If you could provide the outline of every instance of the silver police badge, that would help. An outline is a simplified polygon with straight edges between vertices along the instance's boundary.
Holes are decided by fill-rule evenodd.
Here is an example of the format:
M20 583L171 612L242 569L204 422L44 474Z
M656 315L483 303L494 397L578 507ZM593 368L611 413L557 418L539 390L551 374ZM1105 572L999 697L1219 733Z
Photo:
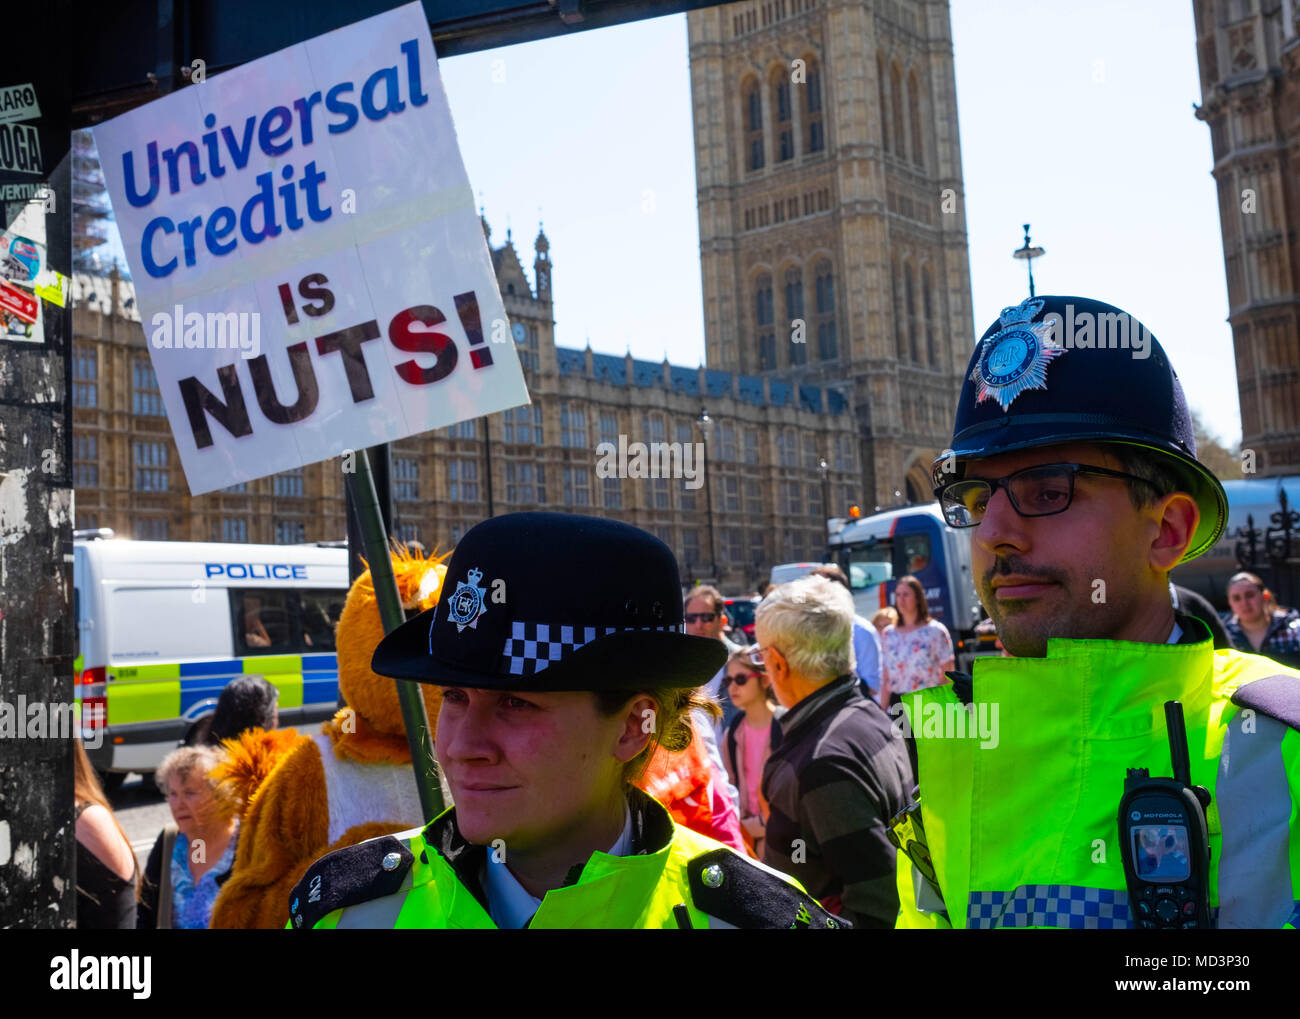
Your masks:
M472 567L467 574L468 583L461 580L449 601L449 620L457 625L459 634L467 627L476 628L477 620L485 611L485 589L478 585L483 576L482 571Z
M1045 301L1030 299L1017 306L1003 309L1000 316L1003 329L984 340L980 358L968 378L976 384L976 405L986 399L995 399L1005 411L1021 392L1033 389L1046 389L1046 367L1051 360L1066 352L1054 336L1052 323L1046 321L1034 324L1031 320L1043 310Z

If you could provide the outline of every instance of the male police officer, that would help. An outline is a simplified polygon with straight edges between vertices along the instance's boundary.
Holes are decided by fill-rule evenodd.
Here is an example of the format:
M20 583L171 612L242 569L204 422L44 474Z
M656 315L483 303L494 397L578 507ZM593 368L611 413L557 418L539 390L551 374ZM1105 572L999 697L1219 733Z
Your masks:
M1161 347L1139 322L1111 305L1076 297L1042 297L1005 310L976 347L960 397L952 444L932 467L936 493L949 524L970 528L975 581L1010 658L980 658L972 676L917 694L908 706L919 755L920 809L898 819L895 834L912 851L899 854L900 925L967 928L1194 926L1196 910L1166 876L1152 885L1126 877L1118 811L1128 768L1147 768L1152 777L1171 774L1171 753L1164 704L1181 701L1190 751L1191 782L1210 791L1208 889L1209 921L1223 928L1300 926L1300 834L1295 821L1300 772L1300 675L1258 656L1214 650L1205 626L1171 607L1168 572L1212 547L1225 526L1227 510L1223 487L1196 458L1192 427L1182 388ZM968 712L995 724L992 741L952 724Z
M438 606L405 623L382 640L372 660L376 673L443 686L437 736L438 757L456 804L420 830L365 842L317 860L291 895L290 916L294 927L504 928L759 927L839 928L852 925L827 913L792 880L676 823L664 808L632 784L653 740L671 752L687 745L695 691L724 663L725 651L717 640L683 634L679 573L671 551L654 536L617 521L554 513L518 513L483 521L467 534L453 553Z

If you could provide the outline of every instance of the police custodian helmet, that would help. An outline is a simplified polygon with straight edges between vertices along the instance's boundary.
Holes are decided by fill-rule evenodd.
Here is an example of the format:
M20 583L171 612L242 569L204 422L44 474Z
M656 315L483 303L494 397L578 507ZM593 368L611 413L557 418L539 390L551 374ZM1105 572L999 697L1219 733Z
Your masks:
M726 650L720 641L682 633L683 601L677 562L668 547L652 534L615 520L552 512L522 512L493 517L474 526L453 551L437 606L400 625L378 644L371 667L379 675L441 685L504 690L566 691L635 690L651 687L695 687L706 683L725 664Z
M1227 500L1222 484L1197 458L1190 412L1179 380L1159 342L1139 321L1116 307L1083 297L1041 296L1003 310L999 319L986 330L971 358L959 400L951 444L934 463L931 473L936 490L964 475L964 462L1024 449L1076 442L1133 445L1157 454L1199 506L1201 520L1182 562L1199 556L1217 541L1227 521Z

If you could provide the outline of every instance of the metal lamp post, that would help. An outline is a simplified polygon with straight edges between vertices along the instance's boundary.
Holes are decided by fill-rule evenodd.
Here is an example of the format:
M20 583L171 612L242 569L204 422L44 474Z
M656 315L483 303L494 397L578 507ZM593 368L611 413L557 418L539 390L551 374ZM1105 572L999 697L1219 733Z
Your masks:
M1045 254L1045 248L1030 245L1029 224L1023 224L1024 232L1024 245L1013 253L1013 257L1017 259L1026 260L1028 268L1029 296L1032 299L1035 295L1034 279L1032 273L1032 260Z
M719 579L714 532L710 479L707 467L707 447L712 434L713 421L709 416L706 409L702 407L700 415L697 420L704 438L706 453L704 468L704 486L706 494L706 501L711 574L713 582L717 583Z

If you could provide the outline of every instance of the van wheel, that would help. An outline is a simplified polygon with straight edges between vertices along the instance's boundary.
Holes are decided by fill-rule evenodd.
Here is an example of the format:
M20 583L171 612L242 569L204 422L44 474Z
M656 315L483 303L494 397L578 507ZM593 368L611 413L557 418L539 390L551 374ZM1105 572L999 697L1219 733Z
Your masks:
M127 772L97 772L97 776L105 793L112 793L118 791L123 784L127 776Z

